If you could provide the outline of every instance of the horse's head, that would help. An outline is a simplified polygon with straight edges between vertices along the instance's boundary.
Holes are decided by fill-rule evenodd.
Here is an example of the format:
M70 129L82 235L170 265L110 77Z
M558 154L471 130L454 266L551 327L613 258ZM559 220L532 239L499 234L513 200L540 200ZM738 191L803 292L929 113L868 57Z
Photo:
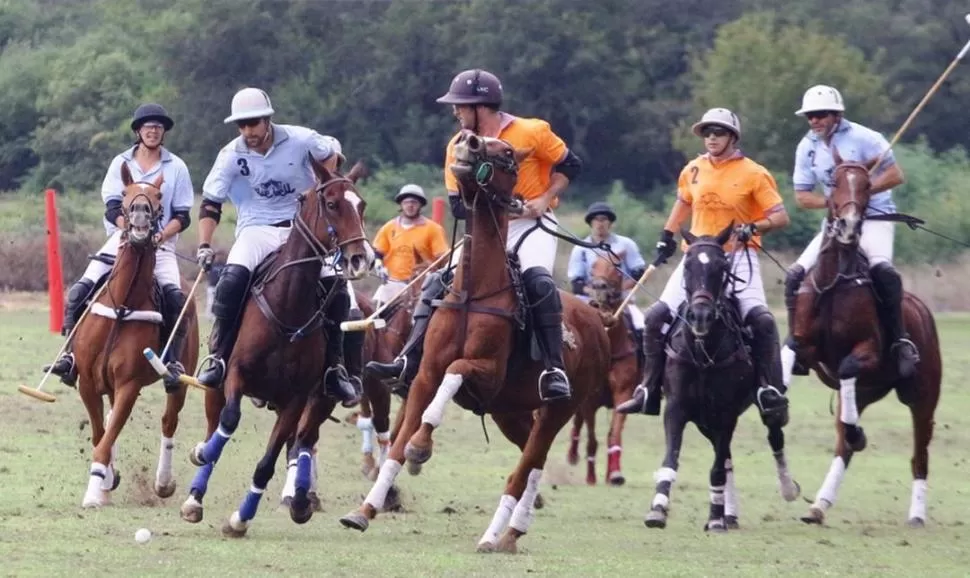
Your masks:
M696 236L687 231L681 231L689 246L684 261L683 277L688 300L687 321L695 337L702 338L709 333L719 314L719 305L730 269L730 262L725 254L723 246L731 236L734 226L733 221L716 236Z
M835 165L833 177L834 184L828 204L828 225L827 235L842 245L857 245L861 236L862 224L871 193L870 171L877 159L864 163L843 160L833 145L832 152Z
M599 308L611 308L619 302L622 291L623 275L620 268L621 262L617 256L611 255L599 255L590 267L590 282L585 288L585 292L590 298L590 304Z
M517 183L518 164L529 153L515 150L506 140L479 136L468 130L462 130L454 147L455 162L449 167L459 183L459 192L465 205L473 208L477 205L483 206L490 203L514 211L521 210L522 203L520 199L513 197L513 191Z
M297 217L297 229L308 241L319 256L337 255L337 264L345 278L359 279L369 270L374 259L374 254L367 241L363 225L363 216L366 203L357 192L354 185L367 169L359 161L346 176L330 171L310 155L309 161L318 180L313 188L303 192L299 197L300 207Z
M125 218L125 228L123 234L129 244L135 246L143 246L152 241L155 234L159 232L160 221L163 213L161 188L164 177L160 174L153 182L137 182L133 179L126 163L121 162L121 177L124 188L122 203L123 214Z

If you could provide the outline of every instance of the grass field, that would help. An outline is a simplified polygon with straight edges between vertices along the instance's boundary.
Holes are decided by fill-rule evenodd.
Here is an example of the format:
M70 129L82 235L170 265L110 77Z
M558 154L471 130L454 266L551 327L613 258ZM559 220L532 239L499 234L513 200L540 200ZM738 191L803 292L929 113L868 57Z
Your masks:
M151 492L159 442L159 422L164 395L160 384L145 390L119 443L118 465L123 477L112 506L93 512L80 509L90 458L89 429L82 404L74 391L50 382L59 402L45 405L16 393L18 383L37 384L39 368L55 354L61 339L47 331L47 311L34 301L14 302L0 298L0 576L162 575L203 576L270 575L305 576L565 576L775 576L784 571L798 575L963 576L970 574L970 528L965 525L970 503L966 472L970 425L970 396L961 385L969 372L970 318L949 315L938 320L944 351L944 388L931 455L929 522L923 531L904 526L909 501L911 434L908 411L890 396L862 416L870 444L853 462L826 527L807 527L797 520L808 504L784 502L777 492L773 463L755 410L744 415L734 445L736 477L741 497L741 531L709 537L701 529L707 514L707 477L712 454L705 440L689 429L667 530L647 530L641 521L653 493L652 475L663 454L661 423L654 418L636 417L628 420L623 464L628 483L623 488L586 487L581 469L565 465L566 434L560 435L549 461L541 490L547 500L516 556L475 554L475 544L487 525L518 454L489 421L490 445L486 445L478 419L452 405L436 438L435 455L420 477L401 476L406 513L379 516L364 535L341 528L336 519L356 506L371 485L358 474L359 437L356 428L345 423L325 425L320 448L321 492L325 509L304 526L296 526L277 505L283 475L280 466L246 539L223 539L219 528L244 495L270 427L270 414L244 403L242 424L214 472L206 501L206 520L195 526L180 521L178 511L194 469L187 460L188 449L203 435L201 396L192 391L176 441L175 473L180 486L174 497L160 501ZM827 469L834 437L828 391L812 379L804 378L794 384L792 422L787 428L789 461L806 497L812 498ZM600 412L600 478L605 467L606 412ZM152 542L139 546L132 537L143 526L155 532Z

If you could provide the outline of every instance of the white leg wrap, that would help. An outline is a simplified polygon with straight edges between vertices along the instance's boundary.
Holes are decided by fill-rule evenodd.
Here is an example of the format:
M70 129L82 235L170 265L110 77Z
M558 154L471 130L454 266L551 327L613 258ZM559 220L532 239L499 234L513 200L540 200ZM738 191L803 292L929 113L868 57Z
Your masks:
M499 534L509 523L514 508L516 507L517 501L513 496L505 494L501 497L499 504L487 529L479 541L479 545L489 543L493 544L497 542Z
M362 437L361 453L369 455L373 452L373 446L374 426L371 418L362 417L358 417L356 427L361 431Z
M826 510L835 503L838 491L845 473L846 468L843 460L840 456L836 456L833 460L823 483L817 495L813 506Z
M856 425L859 419L859 415L856 403L856 378L840 379L840 390L841 410L840 419L843 423L851 425Z
M793 368L796 358L796 352L786 345L783 345L780 352L783 376L782 380L783 384L786 388L790 386L793 374Z
M377 432L378 446L378 457L377 464L379 468L386 460L389 452L390 444L390 432Z
M383 507L387 494L394 481L401 470L402 464L394 460L387 460L381 467L376 481L365 499L365 503L370 505L379 511Z
M654 479L655 483L665 482L669 482L672 484L676 481L677 473L674 469L667 467L662 467L654 473Z
M318 475L319 471L318 464L318 453L315 446L311 452L311 475L309 491L312 491L316 492L318 487Z
M909 519L917 518L924 521L926 520L926 508L927 480L915 479L912 485L911 502L909 512Z
M538 487L542 474L542 470L538 469L532 469L528 477L526 488L521 498L516 505L513 511L509 526L523 533L527 532L534 518L534 502L538 491Z
M422 422L430 425L435 428L439 426L443 419L444 412L448 403L454 396L462 385L463 379L463 375L447 373L444 378L432 401L422 415Z
M739 516L738 498L732 461L730 459L726 461L727 474L726 472L726 484L724 490L725 516Z
M103 486L108 467L104 464L94 462L91 466L88 485L82 503L82 507L99 506L103 504L104 491Z
M725 505L725 486L710 486L709 496L710 498L710 503L714 505Z
M651 504L651 508L658 507L658 506L664 509L665 511L669 509L670 500L668 496L661 493L657 493L654 497Z
M286 472L286 476L281 495L281 499L290 498L295 497L295 483L297 468L297 460L293 459L288 462Z
M174 446L174 440L163 435L161 438L159 460L156 473L156 483L161 486L168 485L172 479L172 461Z

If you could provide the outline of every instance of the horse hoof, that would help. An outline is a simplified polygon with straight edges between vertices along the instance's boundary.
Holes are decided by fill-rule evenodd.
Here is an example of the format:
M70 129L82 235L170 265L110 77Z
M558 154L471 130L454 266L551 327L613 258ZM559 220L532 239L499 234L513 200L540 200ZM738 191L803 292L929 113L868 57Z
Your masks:
M423 468L423 464L410 461L406 461L406 468L408 473L412 476L416 476L420 474Z
M106 505L106 501L101 497L88 497L86 496L82 502L82 508L89 509L95 509L100 508Z
M373 472L377 469L375 460L372 454L365 454L362 461L361 466L361 473L365 478L370 479Z
M202 521L204 512L202 504L200 503L190 496L182 505L180 509L180 515L183 520L190 523L198 523Z
M845 446L849 451L856 452L861 452L867 447L867 439L862 427L854 426L847 426L845 432Z
M586 484L589 486L595 486L597 482L596 477L593 475L588 475L586 479Z
M517 545L517 539L506 532L499 540L498 544L495 547L495 552L510 554L518 554Z
M821 525L824 521L824 512L820 509L815 507L811 507L806 515L805 515L800 518L803 523L810 524Z
M202 458L202 454L204 446L204 442L199 442L190 452L189 459L192 464L198 467L205 465L205 464Z
M625 478L622 473L618 471L613 471L609 476L609 483L611 486L618 487L625 485Z
M644 522L646 527L664 529L666 526L667 518L667 514L661 507L657 507L650 510L645 517Z
M322 501L316 491L309 491L307 495L310 504L310 508L312 512L323 512Z
M797 500L801 494L800 484L797 481L793 480L787 480L791 483L782 483L781 488L781 493L784 500L790 502Z
M545 501L541 493L537 493L533 505L534 509L539 510L543 509L545 506Z
M113 491L117 489L120 485L122 476L116 469L114 472L114 478L111 487L109 491Z
M925 521L921 518L916 517L910 518L907 522L907 526L914 529L921 529L925 527Z
M346 515L339 520L342 525L346 528L353 529L363 532L366 531L369 525L369 519L362 513L355 511Z
M156 495L161 498L168 498L175 494L176 488L176 483L174 480L166 484L160 484L156 481L153 488Z
M238 511L232 514L222 527L222 534L227 537L236 538L241 538L245 536L248 529L249 523L240 520Z
M400 499L400 491L396 485L392 485L389 489L385 498L384 505L381 511L388 512L393 512L402 510L402 505Z
M727 532L728 528L726 527L724 519L712 519L707 522L704 527L704 532L715 533L722 533Z
M725 526L729 530L740 530L739 520L737 516L730 515L726 515L724 521Z
M411 469L410 463L412 463L419 466L427 462L432 456L432 449L430 445L425 448L420 448L408 442L405 448L404 455L407 462L409 462L409 473Z
M491 542L484 542L477 545L476 552L479 553L494 553L496 550L496 545Z
M294 500L289 509L291 519L294 523L302 525L308 522L312 517L313 512L308 500L303 508L298 507L297 500Z

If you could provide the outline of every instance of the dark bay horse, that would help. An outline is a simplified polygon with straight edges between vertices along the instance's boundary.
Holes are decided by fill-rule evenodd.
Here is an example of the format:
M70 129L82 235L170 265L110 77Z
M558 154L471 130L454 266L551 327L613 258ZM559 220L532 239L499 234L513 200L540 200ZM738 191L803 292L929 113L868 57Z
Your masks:
M598 311L606 329L611 349L611 363L608 385L600 394L589 397L574 417L567 460L572 466L579 462L579 443L581 430L584 423L587 429L586 459L587 463L586 483L590 485L596 485L595 459L598 447L595 430L596 411L603 406L613 408L631 398L642 371L642 360L639 354L641 340L627 323L625 313L614 319L613 314L623 301L624 277L615 256L600 255L590 268L590 282L584 290L590 298L588 303ZM627 415L613 411L607 439L608 444L606 478L609 485L620 486L626 482L621 470L622 434Z
M864 409L893 391L912 414L914 452L911 465L913 479L908 525L915 527L925 526L929 447L933 432L934 416L941 390L942 364L938 336L933 315L919 298L907 292L902 299L903 321L912 341L920 352L921 360L913 376L901 377L891 355L878 310L868 263L859 246L866 209L870 196L870 171L873 163L844 162L834 149L833 154L836 161L835 184L829 203L826 234L816 265L807 272L798 292L792 334L800 355L827 387L839 391L836 430L835 457L814 502L802 521L821 525L828 509L835 503L837 492L853 454L866 448L866 437L858 422Z
M228 364L224 390L224 407L219 408L218 426L205 443L198 444L190 457L199 468L180 514L188 522L202 521L202 503L213 467L240 422L242 396L256 397L278 408L276 421L265 454L256 467L249 492L223 527L223 534L235 537L244 535L257 510L284 444L295 434L299 455L295 494L290 507L291 519L304 524L313 514L309 500L312 448L316 445L320 425L330 414L336 401L318 392L326 365L324 323L338 287L347 278L360 278L369 268L373 258L366 242L362 222L365 203L353 187L364 168L359 162L345 177L331 172L311 156L309 160L318 183L301 194L291 233L281 248L256 269L253 289L244 307L239 326L239 337ZM322 265L336 254L343 278L320 281ZM214 412L222 403L221 395L219 400L207 400L207 413Z
M459 180L460 195L470 209L462 255L455 276L454 285L430 320L420 367L408 394L404 422L373 487L359 508L339 520L344 526L364 531L384 503L388 491L407 459L409 468L427 462L432 456L432 431L440 425L448 403L452 398L462 407L480 414L489 413L504 435L523 451L517 466L509 478L491 523L479 542L479 551L516 552L518 538L527 532L534 516L534 504L547 454L557 434L588 396L601 390L609 370L609 342L596 312L577 298L562 291L565 368L573 389L571 399L543 404L536 384L543 366L531 352L526 333L518 330L518 271L507 266L506 237L509 209L519 204L511 195L517 181L518 162L524 157L503 140L480 137L467 132L460 136L455 146L456 162L450 168Z
M667 399L663 416L666 439L666 452L662 466L655 474L656 492L645 520L646 527L666 528L670 499L670 490L676 479L683 436L687 423L693 422L714 448L714 462L710 471L710 512L704 530L719 532L738 528L738 493L735 485L731 444L739 417L753 404L756 387L756 375L744 336L744 326L736 303L727 293L732 263L722 248L733 232L733 222L716 236L695 236L686 231L681 232L689 246L684 260L684 282L688 299L669 332L664 380L664 393ZM784 433L779 425L768 427L768 439L774 453L782 496L789 502L799 497L800 489L788 471L784 453Z
M121 164L121 177L124 185L123 204L125 227L116 259L106 283L106 287L77 328L74 350L79 379L78 390L90 419L94 449L89 480L82 507L99 507L109 502L108 493L116 488L120 479L114 467L116 441L129 417L142 388L159 380L159 376L141 353L146 346L158 351L164 343L159 299L154 278L156 238L162 210L161 175L152 183L134 182L126 163ZM185 403L186 388L183 384L166 396L166 405L162 420L162 442L154 487L155 493L161 497L170 497L177 489L172 474L173 439L178 425L178 415ZM194 303L190 301L184 317L186 340L180 359L185 367L194 367L198 360L199 339L197 318ZM108 397L110 406L105 427L104 396ZM188 294L189 288L183 279L183 291Z

